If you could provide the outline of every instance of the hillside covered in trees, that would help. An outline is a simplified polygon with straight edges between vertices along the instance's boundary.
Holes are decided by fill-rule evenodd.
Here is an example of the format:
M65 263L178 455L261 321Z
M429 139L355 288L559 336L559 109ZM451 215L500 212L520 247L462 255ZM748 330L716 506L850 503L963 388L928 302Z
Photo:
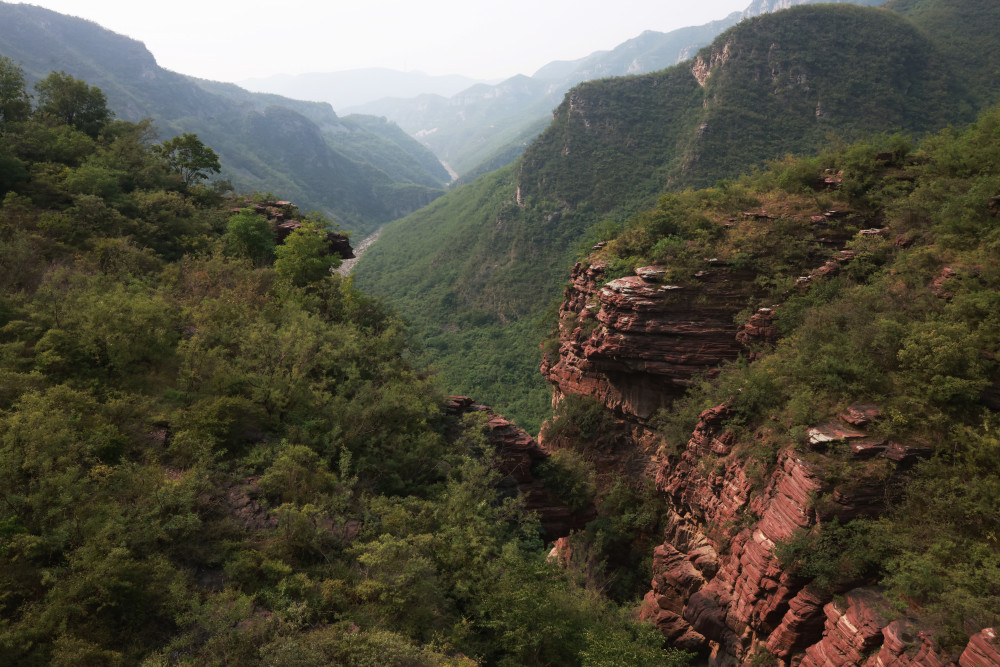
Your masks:
M541 430L547 448L575 450L599 468L651 473L667 507L642 615L684 647L713 653L714 664L891 665L1000 664L1000 572L997 410L1000 291L996 237L1000 229L1000 110L993 108L970 126L930 136L916 145L900 135L884 135L805 158L788 158L763 171L708 188L668 194L575 267L560 310L559 329L546 344L542 370L558 402L555 418ZM584 532L568 540L574 559L592 543Z
M394 294L420 329L331 270L349 253L337 223L262 193L232 194L215 149L191 132L161 140L152 122L115 119L103 90L58 70L31 83L15 61L0 57L0 662L21 665L686 665L1000 665L1000 468L1000 257L1000 129L991 2L895 1L888 10L812 6L744 22L679 69L586 85L571 91L552 126L518 163L457 190L388 230L371 263L395 272ZM467 381L541 423L539 441L471 398L445 395ZM862 73L855 79L818 56L834 50L836 25L869 47L877 36L891 47L868 55L837 45L839 61ZM550 288L557 301L547 319L538 314ZM973 47L983 56L964 68L959 54ZM450 364L438 375L426 358ZM732 162L714 152L732 145Z
M647 664L683 663L683 655L666 652L656 631L634 623L617 605L547 561L538 522L503 482L483 412L449 414L436 379L412 364L411 340L399 318L328 269L337 263L319 232L330 228L323 218L297 216L298 226L279 243L259 199L231 198L205 180L213 171L213 150L187 134L195 156L175 151L175 141L155 142L150 124L111 120L101 90L55 72L30 91L14 62L0 59L0 592L0 662L7 664L268 664L444 664L562 662L602 665L628 654Z
M345 229L367 234L389 220L419 209L441 194L450 177L432 153L393 124L368 116L340 118L328 104L294 100L276 95L251 93L235 85L201 80L161 68L142 43L85 20L60 14L35 5L0 3L0 55L17 61L30 84L54 71L63 71L102 89L116 118L137 122L151 117L165 138L194 132L219 155L223 175L240 191L258 190L280 192L307 210L318 210L337 220Z
M680 28L666 33L649 30L606 51L597 51L577 60L549 62L532 74L523 73L492 85L479 83L450 96L427 94L405 98L397 95L353 107L350 111L387 117L416 137L458 173L463 181L509 164L539 135L552 120L552 112L571 88L585 81L655 72L686 60L740 20L800 4L816 4L818 0L760 0L749 3L746 9L703 25ZM837 3L849 2L856 5L881 5L885 0L832 0ZM317 90L312 93L323 98L327 91Z
M390 225L355 270L359 285L387 298L422 331L432 361L440 365L450 387L477 395L534 430L546 413L549 398L535 371L541 359L533 341L551 326L551 308L574 260L597 242L605 240L633 214L654 205L663 192L710 185L786 155L817 150L831 140L848 142L878 131L920 133L972 120L997 91L996 76L952 56L963 48L983 47L985 63L998 51L987 26L999 19L997 5L979 0L964 0L908 17L910 5L880 9L851 6L803 6L746 20L722 34L692 60L654 74L587 82L569 92L551 124L516 163L455 190L414 215Z

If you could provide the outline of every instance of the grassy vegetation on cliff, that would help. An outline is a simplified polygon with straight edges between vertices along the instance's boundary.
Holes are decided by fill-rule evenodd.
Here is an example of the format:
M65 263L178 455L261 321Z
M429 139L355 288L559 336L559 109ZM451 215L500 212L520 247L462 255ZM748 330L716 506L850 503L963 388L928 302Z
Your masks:
M625 654L633 665L684 664L685 656L662 649L663 638L546 560L537 524L517 499L502 497L482 419L448 417L435 378L409 361L416 353L399 318L330 272L308 226L274 250L266 221L207 187L187 184L150 138L149 124L104 120L86 131L30 107L16 65L0 58L0 466L0 662L22 665L306 665L615 664Z
M707 255L755 269L757 276L744 318L757 306L777 304L775 321L784 338L773 348L760 348L758 360L725 368L717 378L704 380L664 418L664 433L678 445L688 438L700 410L726 402L731 410L729 425L740 437L736 451L763 466L772 464L778 448L793 445L807 458L806 430L833 418L852 402L880 405L883 416L874 427L879 438L925 449L930 457L886 489L889 506L885 516L846 523L826 522L817 532L800 535L777 551L788 566L836 591L867 581L881 583L900 613L919 616L945 646L964 645L969 632L1000 622L1000 547L998 443L1000 321L1000 109L993 109L965 131L948 131L923 141L915 152L899 137L883 137L807 159L786 159L772 170L712 189L664 197L658 209L637 217L597 256L621 268L655 261L673 269L672 281L689 280ZM834 447L823 458L826 482L850 484L866 477L890 482L889 471L877 461L858 462L845 447ZM815 212L829 209L854 212L834 224L851 235L834 271L799 282L802 266L818 268L834 253L827 230L819 237L809 221ZM814 191L818 178L842 172L843 184L837 191ZM767 208L775 217L743 219L739 211L750 206ZM819 510L832 500L821 497L814 500Z

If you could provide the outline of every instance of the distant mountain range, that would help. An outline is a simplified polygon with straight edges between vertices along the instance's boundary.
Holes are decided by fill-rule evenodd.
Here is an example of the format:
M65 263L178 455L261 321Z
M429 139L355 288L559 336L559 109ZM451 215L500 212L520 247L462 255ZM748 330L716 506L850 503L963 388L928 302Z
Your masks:
M153 119L164 138L184 132L194 132L220 155L224 178L231 180L238 190L271 190L307 209L318 209L340 221L345 228L367 233L384 222L416 210L438 196L451 177L432 154L396 126L379 118L339 117L328 103L298 101L275 95L251 93L235 85L200 80L163 69L141 42L106 30L95 23L34 6L0 3L0 54L19 62L30 82L59 69L102 89L115 116L128 120Z
M491 83L459 75L447 75L435 76L416 71L406 72L384 68L366 68L334 72L318 72L295 75L287 74L250 78L236 83L249 90L277 94L297 99L327 102L339 111L387 97L413 97L424 94L431 94L449 97L476 84Z
M309 209L318 209L340 221L345 228L368 233L383 223L419 209L441 194L444 188L458 173L470 176L508 164L551 122L551 111L571 86L583 80L657 70L681 60L746 15L774 10L795 0L757 1L745 11L705 25L664 33L647 32L613 49L576 60L552 62L531 76L516 76L497 84L477 83L462 77L434 77L381 70L370 70L255 80L257 85L287 86L288 93L324 101L307 103L275 94L253 93L236 85L202 80L162 69L142 43L107 30L94 23L29 5L0 4L0 53L20 62L29 81L39 80L53 70L62 70L102 89L117 117L130 120L152 117L164 138L184 132L193 132L220 154L225 177L239 190L273 190ZM393 86L397 96L350 109L363 115L339 117L328 101L355 89L360 95ZM403 99L414 88L444 92ZM450 174L438 159L454 169Z
M399 95L342 110L387 117L418 139L458 173L468 178L510 162L542 131L551 119L551 113L571 87L584 81L615 76L643 74L663 69L689 58L718 35L743 19L802 4L813 4L823 0L755 0L745 10L706 24L665 32L647 31L609 51L598 51L577 60L551 62L530 76L518 75L494 85L477 84L450 96L429 93L410 98ZM878 5L885 0L830 0L835 3Z

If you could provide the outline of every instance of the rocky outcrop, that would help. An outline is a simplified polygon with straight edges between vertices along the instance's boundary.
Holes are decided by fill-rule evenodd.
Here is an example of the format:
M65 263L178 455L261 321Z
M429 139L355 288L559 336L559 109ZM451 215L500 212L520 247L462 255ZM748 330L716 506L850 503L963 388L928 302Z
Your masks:
M771 347L781 337L774 323L774 310L770 308L759 308L755 314L744 324L740 326L736 338L737 342L749 350L749 358L752 362L761 356L759 350Z
M277 518L266 510L264 506L259 502L260 492L256 477L248 477L240 484L233 483L227 485L222 503L228 514L232 517L244 528L248 530L263 530L275 528L278 524Z
M676 617L660 614L651 618L647 607L642 614L660 626L669 619L669 632L703 635L703 649L712 653L717 664L735 664L748 654L750 647L772 635L774 646L768 649L777 655L802 649L810 643L804 636L822 628L822 606L829 601L829 594L802 586L807 583L784 571L773 554L775 544L817 524L817 513L812 502L824 486L810 465L790 449L780 453L774 470L765 478L755 463L731 455L734 437L723 428L729 412L725 405L704 412L686 449L674 465L663 465L657 477L657 486L667 494L673 508L662 549L672 553L672 560L655 563L652 589L647 598ZM764 489L753 489L763 483Z
M972 667L982 665L1000 665L1000 639L996 628L986 628L972 637L966 649L962 654L959 660L960 667Z
M714 69L724 66L728 60L732 57L731 51L732 43L727 41L719 48L716 44L707 50L707 59L704 52L700 53L695 57L691 67L691 73L703 89L706 85L708 80Z
M881 417L880 406L856 402L805 431L800 441L790 444L786 427L765 420L756 432L737 435L726 428L732 412L726 403L704 411L683 450L670 453L649 425L657 410L669 407L699 375L712 374L719 365L744 353L753 360L778 341L775 308L760 308L739 328L733 318L750 300L753 281L724 262L709 259L680 285L671 284L671 267L643 266L632 275L608 280L605 263L576 264L560 311L558 355L550 349L541 370L553 387L554 408L569 394L589 395L607 406L623 430L615 452L600 454L620 472L634 472L630 457L644 457L669 508L662 543L654 548L651 587L640 606L640 617L654 624L674 645L699 652L714 666L757 664L855 666L984 664L999 666L996 637L989 628L975 635L963 654L944 652L918 618L897 617L880 590L860 573L822 586L799 574L797 563L781 563L778 546L800 537L821 534L825 524L881 515L915 462L932 454L929 447L882 438L873 427ZM816 239L815 269L799 278L797 291L837 274L856 257L832 223L854 216L851 211L831 210L808 220L817 228L834 230ZM775 216L762 210L742 214L770 225ZM887 230L873 228L857 234L884 236Z
M706 260L704 269L697 273L697 285L681 287L661 282L665 272L662 267L642 267L633 275L604 282L605 264L576 265L560 311L560 346L558 360L543 360L542 373L554 386L554 405L569 393L594 396L625 419L641 424L684 392L695 375L710 371L726 360L735 359L745 348L736 338L738 328L732 319L745 302L746 276L712 260Z
M273 232L275 243L280 246L293 231L302 227L302 223L295 218L299 215L299 210L296 205L288 201L273 201L255 202L244 199L234 200L234 206L230 209L233 214L249 209L268 220ZM343 232L326 231L327 254L335 254L346 260L356 258L348 236Z

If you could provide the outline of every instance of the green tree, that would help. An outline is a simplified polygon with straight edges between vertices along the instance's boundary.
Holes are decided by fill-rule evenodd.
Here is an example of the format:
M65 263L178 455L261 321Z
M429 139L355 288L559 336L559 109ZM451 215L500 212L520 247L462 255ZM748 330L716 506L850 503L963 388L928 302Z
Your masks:
M51 73L35 85L38 96L38 114L49 115L61 122L71 126L96 139L103 128L111 121L113 114L107 107L106 97L99 88L87 85L85 81L73 77L62 71Z
M257 265L267 264L272 258L274 251L273 233L266 219L247 209L239 212L230 219L227 228L226 247L228 252L232 255L248 258Z
M218 156L210 147L204 145L195 134L183 133L159 144L156 148L156 152L165 160L170 167L181 175L186 187L190 187L207 178L209 173L220 173L221 167Z
M313 223L305 222L302 227L295 229L275 251L276 255L275 270L279 275L289 278L295 285L300 286L315 282L328 275L331 268L340 264L339 258L329 253L326 232Z
M26 120L31 113L30 96L26 90L24 75L20 67L16 65L12 59L0 55L0 131L7 123Z

